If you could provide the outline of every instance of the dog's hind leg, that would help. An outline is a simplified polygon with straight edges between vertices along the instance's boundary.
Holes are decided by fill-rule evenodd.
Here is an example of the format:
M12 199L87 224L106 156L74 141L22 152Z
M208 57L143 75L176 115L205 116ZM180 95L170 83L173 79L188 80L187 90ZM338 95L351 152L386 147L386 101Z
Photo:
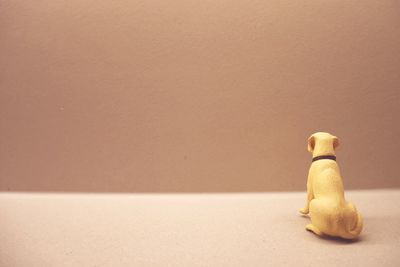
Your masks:
M323 234L319 229L312 224L307 224L305 228L307 228L305 229L311 231L320 236L324 235Z

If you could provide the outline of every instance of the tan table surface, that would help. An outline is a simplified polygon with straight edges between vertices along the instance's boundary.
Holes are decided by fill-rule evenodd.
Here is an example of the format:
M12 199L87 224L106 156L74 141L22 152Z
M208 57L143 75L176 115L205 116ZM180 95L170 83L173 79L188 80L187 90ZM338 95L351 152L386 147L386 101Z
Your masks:
M350 191L346 193L347 199L354 202L365 218L365 227L360 239L354 243L333 239L322 239L303 229L309 219L298 215L297 210L304 205L306 192L284 193L190 194L70 194L34 193L0 193L0 267L94 266L257 266L400 266L400 190L372 190L366 191Z

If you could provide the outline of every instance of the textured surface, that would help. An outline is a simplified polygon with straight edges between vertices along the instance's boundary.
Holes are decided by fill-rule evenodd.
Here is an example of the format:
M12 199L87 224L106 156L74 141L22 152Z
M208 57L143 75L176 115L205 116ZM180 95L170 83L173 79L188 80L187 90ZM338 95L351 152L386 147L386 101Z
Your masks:
M400 190L347 192L347 199L354 202L365 216L365 229L358 241L351 243L333 239L322 239L304 229L309 220L296 212L305 202L306 193L224 194L24 194L0 194L0 266L24 267L129 266L329 266L400 266Z
M400 186L397 164L392 161L399 158L400 115L400 2L391 0L339 1L285 1L177 0L172 1L138 0L105 1L79 0L62 1L46 0L0 0L0 191L167 192L303 190L310 157L306 151L306 138L315 131L334 132L343 141L338 156L347 188L355 189Z

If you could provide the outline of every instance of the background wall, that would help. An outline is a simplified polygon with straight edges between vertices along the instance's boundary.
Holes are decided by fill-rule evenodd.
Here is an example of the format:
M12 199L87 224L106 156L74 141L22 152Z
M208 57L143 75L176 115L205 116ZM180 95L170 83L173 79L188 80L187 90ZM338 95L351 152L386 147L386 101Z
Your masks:
M399 167L400 135L400 18L398 1L213 1L112 1L12 1L2 0L0 6L0 191L113 191L136 192L243 191L304 190L311 156L306 150L306 139L314 131L328 131L342 139L337 153L347 188L400 187Z

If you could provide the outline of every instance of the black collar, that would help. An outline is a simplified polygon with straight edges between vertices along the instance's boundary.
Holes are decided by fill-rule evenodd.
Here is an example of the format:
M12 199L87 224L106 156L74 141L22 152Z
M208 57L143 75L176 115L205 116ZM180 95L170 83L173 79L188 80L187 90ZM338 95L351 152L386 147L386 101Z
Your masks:
M318 160L327 159L333 160L336 161L336 156L332 155L320 155L322 156L317 156L313 158L312 157L312 162L314 162Z

